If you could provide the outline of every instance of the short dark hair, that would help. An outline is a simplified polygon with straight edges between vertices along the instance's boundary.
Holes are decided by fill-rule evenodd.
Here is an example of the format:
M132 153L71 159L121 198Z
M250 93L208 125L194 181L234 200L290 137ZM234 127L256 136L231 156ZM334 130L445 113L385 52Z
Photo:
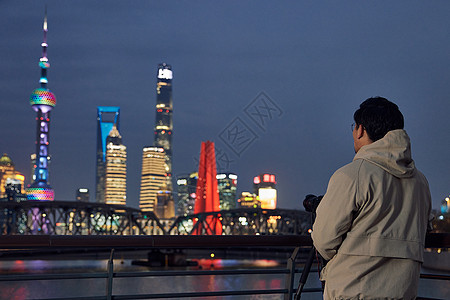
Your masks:
M397 129L404 129L404 118L397 105L383 97L372 97L361 103L359 109L354 114L354 120L357 125L362 125L367 132L370 139L374 142L384 137L389 131Z

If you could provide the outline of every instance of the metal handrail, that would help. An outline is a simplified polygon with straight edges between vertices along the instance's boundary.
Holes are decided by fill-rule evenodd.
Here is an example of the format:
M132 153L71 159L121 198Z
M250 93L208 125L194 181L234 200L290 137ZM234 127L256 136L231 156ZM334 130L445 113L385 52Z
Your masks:
M186 276L225 275L272 275L276 274L285 275L289 278L293 279L293 275L301 271L300 269L288 270L290 269L261 269L227 270L171 271L164 270L162 271L140 272L122 272L114 273L112 265L112 254L108 263L108 268L107 272L95 273L59 274L35 274L31 275L27 274L0 276L0 281L15 281L38 280L86 279L91 279L106 278L107 283L105 296L81 297L53 298L51 300L88 299L144 299L167 298L201 297L224 296L237 296L262 294L267 295L271 294L292 295L296 290L292 286L282 289L258 289L246 290L224 291L189 292L173 293L134 294L124 295L112 295L113 278L118 278L142 277L163 276ZM322 289L314 288L304 289L304 293L315 292L321 292Z
M169 236L165 235L133 236L106 236L42 235L8 235L0 237L0 249L20 249L53 248L104 248L108 249L133 248L169 248L173 247L194 248L260 247L281 247L312 246L312 241L310 236L296 235L257 235L253 236L249 235L200 235L196 236L178 235ZM431 233L426 236L425 248L450 248L450 233Z
M443 280L450 280L450 275L434 274L422 274L421 273L420 278L426 279Z
M196 297L267 294L283 294L285 299L292 299L292 295L296 292L294 278L300 270L295 268L295 259L300 247L313 245L309 236L299 236L295 235L289 236L58 236L52 235L22 236L4 236L0 238L0 249L12 251L31 249L102 249L111 251L106 272L94 273L62 274L27 274L0 276L0 281L50 280L73 279L103 278L107 280L105 296L57 298L52 298L61 300L76 299L144 299ZM114 272L113 258L115 250L135 249L173 248L194 249L198 248L217 249L228 248L251 249L268 247L290 249L294 251L289 258L286 267L282 269L222 270L176 271L124 272ZM157 294L113 295L113 286L115 278L166 276L237 275L236 274L246 275L251 274L277 274L286 276L285 288L280 289L224 291L189 292ZM425 246L436 248L450 248L450 234L428 234ZM449 276L441 276L429 274L424 274L421 278L450 280ZM314 289L303 289L305 293L322 291Z
M107 249L136 248L170 248L174 247L191 248L213 248L246 247L250 248L257 247L279 247L281 248L301 246L312 246L312 241L309 236L291 235L252 236L246 235L239 236L203 235L196 236L178 235L169 236L165 235L141 236L88 236L56 235L11 235L0 237L0 249L17 249L72 248L102 248Z

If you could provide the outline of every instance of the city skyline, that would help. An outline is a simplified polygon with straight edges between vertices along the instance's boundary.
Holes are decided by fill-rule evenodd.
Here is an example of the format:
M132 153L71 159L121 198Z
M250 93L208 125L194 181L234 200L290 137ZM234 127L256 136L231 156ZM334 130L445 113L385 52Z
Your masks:
M396 102L405 116L405 129L411 137L413 159L429 180L435 209L450 192L449 156L446 149L450 135L447 120L450 72L446 68L450 43L448 36L450 4L441 1L430 5L401 1L394 3L309 3L235 2L218 5L201 1L194 3L137 2L132 5L113 0L106 10L101 3L82 1L72 4L49 0L48 4L49 28L49 55L52 59L51 89L58 97L58 105L52 112L50 183L58 200L74 200L74 191L81 186L95 191L95 111L97 106L121 106L121 133L128 152L128 206L138 207L141 156L143 147L154 133L146 130L154 125L154 69L160 62L167 62L175 68L175 95L173 175L196 171L201 141L211 140L217 143L220 172L233 172L239 176L238 193L251 190L253 177L266 172L277 175L277 207L302 209L301 202L306 194L324 194L332 172L353 159L353 143L350 130L353 112L364 99L378 94ZM4 34L9 45L0 50L7 70L0 75L2 89L0 123L2 130L0 152L9 154L21 174L29 174L29 155L34 152L35 122L27 100L36 83L39 70L35 62L39 58L44 4L39 2L1 2L0 14L7 25ZM245 143L233 143L233 133L246 129ZM262 108L270 118L257 114Z

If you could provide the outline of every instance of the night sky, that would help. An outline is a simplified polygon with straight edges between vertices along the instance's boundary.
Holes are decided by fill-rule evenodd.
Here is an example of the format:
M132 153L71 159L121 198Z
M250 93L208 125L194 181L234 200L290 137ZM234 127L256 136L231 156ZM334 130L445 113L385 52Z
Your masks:
M174 134L173 139L173 172L175 176L196 170L201 141L212 140L217 145L220 170L238 173L238 192L251 190L253 177L266 171L277 175L278 208L301 209L305 194L324 194L330 176L339 167L351 161L354 155L351 128L353 114L363 100L372 96L383 96L397 103L405 117L405 128L411 138L413 156L417 167L428 177L435 209L450 192L450 134L448 116L450 109L450 1L200 1L0 1L1 46L2 68L0 75L0 152L7 153L28 180L30 173L30 154L34 152L35 114L29 103L30 93L39 86L42 27L46 2L48 6L48 55L50 63L48 88L56 95L57 103L51 114L50 145L50 182L57 200L74 200L77 187L90 188L92 202L95 194L96 136L96 106L121 106L121 133L128 152L127 205L138 208L142 147L152 145L155 114L157 64L165 62L173 67ZM259 109L260 116L254 115L255 109Z

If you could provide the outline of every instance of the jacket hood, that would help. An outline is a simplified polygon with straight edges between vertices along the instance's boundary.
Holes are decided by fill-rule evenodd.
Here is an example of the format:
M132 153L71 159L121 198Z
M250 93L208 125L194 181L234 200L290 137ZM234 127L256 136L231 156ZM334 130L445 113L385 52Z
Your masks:
M412 159L410 141L409 137L405 131L401 129L389 131L382 139L362 147L355 156L353 160L361 159L366 160L378 166L395 176L400 178L411 177L415 171L415 165Z

